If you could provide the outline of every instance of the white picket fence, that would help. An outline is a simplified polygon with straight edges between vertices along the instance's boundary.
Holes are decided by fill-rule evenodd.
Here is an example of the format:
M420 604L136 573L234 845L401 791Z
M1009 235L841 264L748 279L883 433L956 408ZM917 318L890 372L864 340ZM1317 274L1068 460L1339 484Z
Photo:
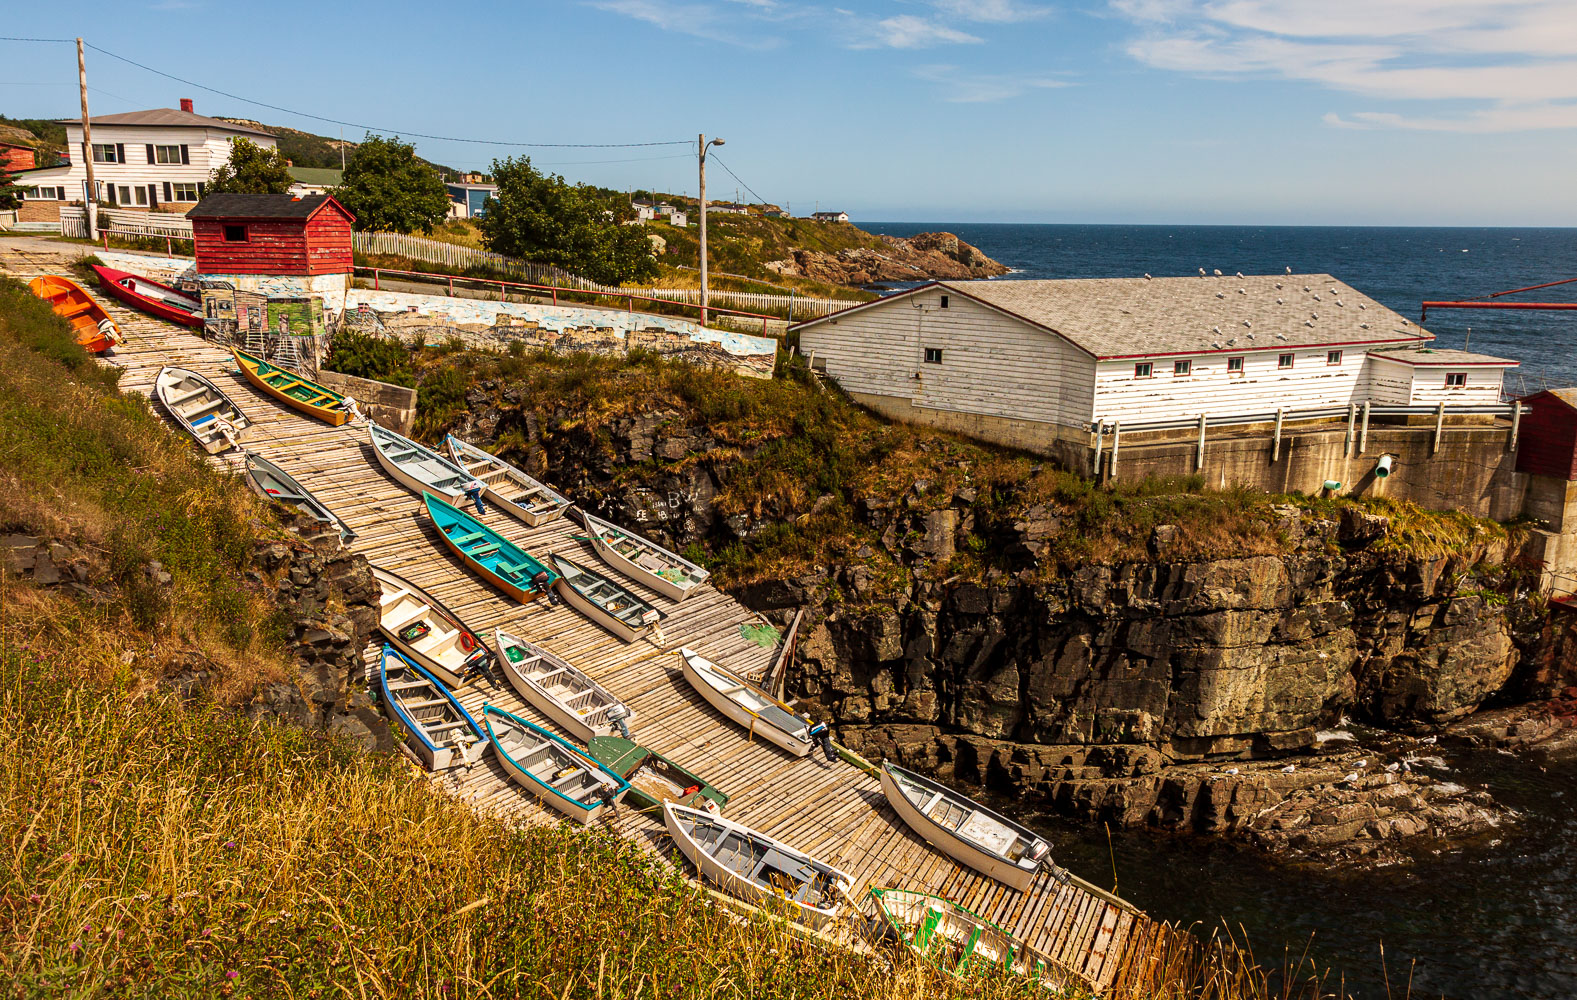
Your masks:
M359 253L395 255L456 268L483 267L503 276L534 284L551 285L560 288L641 295L681 303L700 304L699 288L679 288L611 286L591 281L557 267L427 238L384 232L357 232L353 234L353 248ZM796 320L814 318L857 304L858 299L834 299L785 294L757 293L710 289L708 305L751 312L786 311Z
M115 235L124 236L128 235L193 239L192 223L183 215L170 213L142 212L101 207L97 212L99 228L113 230ZM79 206L61 206L60 213L62 236L87 238L85 209Z

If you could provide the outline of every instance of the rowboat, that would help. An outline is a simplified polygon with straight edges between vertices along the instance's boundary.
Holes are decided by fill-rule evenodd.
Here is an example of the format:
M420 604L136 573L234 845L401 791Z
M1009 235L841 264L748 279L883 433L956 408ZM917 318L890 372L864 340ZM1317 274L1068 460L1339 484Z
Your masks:
M430 517L448 549L472 571L520 602L528 602L537 598L555 581L555 575L532 556L471 516L425 491L422 495Z
M544 524L562 515L572 505L569 500L521 470L497 457L452 435L446 435L446 444L454 463L462 467L467 477L473 477L483 484L485 497L497 506L531 526Z
M687 647L679 649L683 675L702 697L729 718L749 729L753 736L758 735L797 756L808 756L814 745L810 737L811 721L794 712L790 707L743 677L703 657Z
M882 764L881 785L886 799L905 822L931 844L955 860L1020 891L1026 891L1042 867L1051 867L1050 845L1032 831L937 782L887 761Z
M451 502L457 501L463 494L463 487L471 478L464 470L434 450L369 421L368 427L369 439L378 462L391 477L416 494L431 493Z
M56 314L67 320L75 335L76 343L91 353L102 353L122 343L123 337L118 326L109 316L105 309L76 282L68 278L52 275L46 275L32 279L27 286L34 295L48 303Z
M352 416L345 404L344 396L296 373L272 365L262 359L232 347L232 353L239 369L247 380L260 390L286 405L333 426L341 426L350 420Z
M657 609L618 584L557 554L550 554L548 558L558 572L557 587L560 595L569 605L625 642L631 642L654 631L665 616Z
M451 688L459 687L475 675L484 672L491 655L479 636L438 599L408 580L386 569L373 565L371 571L381 590L379 627L389 643Z
M485 739L483 731L450 691L427 671L385 643L380 661L379 684L386 712L406 730L406 744L418 755L430 770L440 770L450 766L457 750L463 764L474 758L473 749Z
M240 445L252 425L250 419L218 386L201 374L183 368L165 367L156 375L155 395L174 421L195 438L206 453L216 454Z
M944 973L959 976L990 967L1002 968L1021 975L1033 975L1034 969L1025 952L1023 944L994 924L955 902L926 893L901 889L871 887L869 894L876 911L909 950Z
M199 328L204 325L201 300L167 285L142 276L99 265L91 265L99 280L100 286L107 293L144 312L188 327Z
M356 533L300 483L278 466L256 454L248 452L245 457L247 481L258 494L267 499L280 501L317 520L322 528L335 528L343 544L348 544L356 538Z
M622 778L585 755L562 738L492 705L485 705L483 717L489 738L506 770L515 781L537 796L547 805L582 823L590 823L617 804L629 789L629 784Z
M646 539L628 532L609 522L583 512L583 519L592 547L605 562L630 578L677 602L702 585L709 575L707 570Z
M854 881L849 875L768 836L704 810L668 802L663 805L666 828L679 849L706 879L748 902L765 905L779 899L788 905L799 919L814 926L831 921L842 912Z
M565 660L545 649L495 627L495 645L504 675L524 700L545 714L580 743L615 732L617 718L628 724L636 714L605 688Z
M618 736L596 736L587 742L588 753L606 767L625 778L631 786L625 800L640 809L653 809L668 801L699 808L719 809L727 803L729 797L716 789L699 776L663 755Z

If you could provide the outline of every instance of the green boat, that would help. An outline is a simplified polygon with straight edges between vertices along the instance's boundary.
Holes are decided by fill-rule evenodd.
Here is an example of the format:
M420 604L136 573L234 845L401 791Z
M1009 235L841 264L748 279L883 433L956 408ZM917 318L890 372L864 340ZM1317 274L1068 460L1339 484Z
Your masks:
M556 575L528 553L468 514L425 491L422 496L432 521L448 549L474 572L523 603L536 599L555 581Z
M1079 976L1051 965L1001 928L952 900L919 891L871 886L869 894L876 911L907 950L947 975L962 977L989 969L1000 969L1035 980L1059 993L1082 992L1090 986Z
M597 736L588 742L588 754L605 767L623 777L631 785L625 800L642 809L657 808L664 801L672 801L685 806L703 808L703 800L710 800L720 811L730 797L717 790L699 776L669 759L629 740L613 736Z

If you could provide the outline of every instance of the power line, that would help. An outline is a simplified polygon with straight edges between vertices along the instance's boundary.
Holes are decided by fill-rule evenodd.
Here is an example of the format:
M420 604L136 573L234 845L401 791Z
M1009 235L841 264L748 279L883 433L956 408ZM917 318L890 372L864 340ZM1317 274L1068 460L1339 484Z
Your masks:
M768 204L767 200L758 194L725 164L714 152L708 155L713 159L740 185L747 191L761 204Z
M510 147L561 148L626 148L689 145L691 140L613 143L559 143L519 142L436 135L395 129L381 128L317 115L244 97L171 74L84 41L85 47L143 70L189 86L255 106L310 119L381 134L441 141ZM51 43L74 43L76 39L43 38L0 36L0 41Z

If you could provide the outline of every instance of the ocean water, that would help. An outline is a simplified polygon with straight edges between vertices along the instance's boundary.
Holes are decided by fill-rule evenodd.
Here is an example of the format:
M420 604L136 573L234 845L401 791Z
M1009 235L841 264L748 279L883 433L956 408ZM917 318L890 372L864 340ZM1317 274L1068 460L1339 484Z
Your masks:
M1267 966L1304 954L1332 974L1326 985L1366 1000L1445 997L1451 1000L1570 1000L1577 997L1577 751L1553 755L1537 750L1513 756L1493 751L1446 753L1451 770L1441 778L1484 787L1521 814L1518 820L1471 848L1425 852L1415 864L1364 872L1282 865L1231 843L1135 830L1106 834L1044 817L1026 817L1053 836L1061 861L1086 879L1110 887L1114 863L1120 893L1156 916L1204 929L1227 927L1250 942ZM1197 267L1247 273L1325 272L1333 275L1416 321L1421 300L1465 298L1577 276L1577 229L1491 229L1107 226L860 222L864 229L896 236L942 230L953 232L1015 270L1005 279L1197 274ZM1577 312L1501 311L1431 312L1426 327L1446 346L1474 350L1522 360L1509 388L1577 384ZM1510 300L1577 302L1577 283L1515 296Z
M1196 275L1199 267L1226 273L1329 273L1416 322L1422 301L1463 299L1577 276L1577 229L1338 227L1135 226L859 222L869 231L898 237L939 230L953 232L1014 271L1004 279ZM1443 346L1470 349L1522 361L1507 381L1511 389L1577 384L1577 313L1512 310L1441 310L1430 313L1426 325ZM1505 301L1577 302L1576 283L1507 297Z

